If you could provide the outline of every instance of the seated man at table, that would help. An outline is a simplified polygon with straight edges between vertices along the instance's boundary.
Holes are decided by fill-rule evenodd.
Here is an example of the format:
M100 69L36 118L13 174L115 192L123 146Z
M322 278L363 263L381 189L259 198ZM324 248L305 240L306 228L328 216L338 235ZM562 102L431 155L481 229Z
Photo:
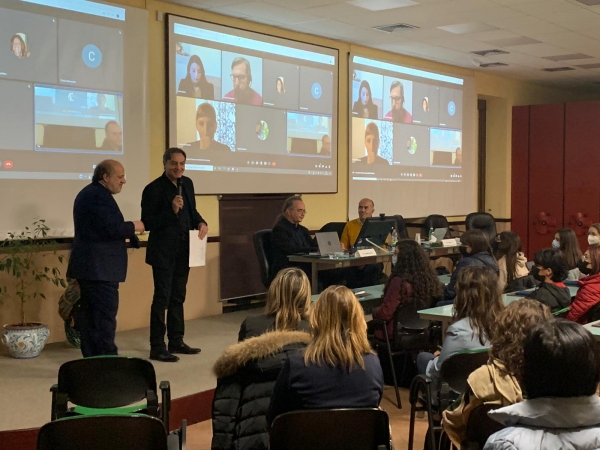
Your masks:
M373 200L364 197L359 203L358 208L358 218L347 222L342 233L340 241L343 249L348 250L353 246L357 239L364 223L366 219L372 217L375 210ZM347 279L348 287L354 288L374 285L378 284L380 279L383 268L382 264L372 264L368 265L349 268Z

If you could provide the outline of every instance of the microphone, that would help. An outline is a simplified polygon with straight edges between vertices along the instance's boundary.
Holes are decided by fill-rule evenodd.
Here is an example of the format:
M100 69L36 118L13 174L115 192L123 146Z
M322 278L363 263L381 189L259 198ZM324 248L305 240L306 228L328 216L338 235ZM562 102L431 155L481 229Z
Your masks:
M181 196L182 196L182 178L180 177L181 178L177 178L177 183L178 195Z

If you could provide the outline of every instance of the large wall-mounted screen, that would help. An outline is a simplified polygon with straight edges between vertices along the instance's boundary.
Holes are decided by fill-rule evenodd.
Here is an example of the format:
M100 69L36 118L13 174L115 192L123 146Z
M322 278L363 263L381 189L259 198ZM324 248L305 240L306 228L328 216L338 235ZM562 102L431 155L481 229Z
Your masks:
M169 144L186 150L187 155L186 174L193 179L198 194L306 192L337 192L337 131L338 51L331 49L175 16L168 16L169 106Z
M350 75L350 137L351 143L349 167L349 207L352 212L361 198L370 196L375 202L378 212L401 214L407 217L421 217L429 214L462 215L473 211L475 199L474 169L475 157L474 135L475 98L472 78L450 76L379 61L351 54Z

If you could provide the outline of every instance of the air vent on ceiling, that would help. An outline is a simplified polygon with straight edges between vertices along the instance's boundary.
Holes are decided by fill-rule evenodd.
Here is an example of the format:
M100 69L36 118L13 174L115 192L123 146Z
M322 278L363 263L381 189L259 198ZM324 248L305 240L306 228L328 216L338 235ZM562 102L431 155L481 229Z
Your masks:
M504 66L508 66L508 64L500 62L493 62L489 63L484 63L479 66L479 67L483 68L496 67Z
M418 29L419 27L417 26L405 23L401 23L397 24L395 24L379 26L372 27L375 29L389 33L413 29Z
M556 68L548 68L542 69L543 71L552 72L570 71L575 69L571 67L560 67Z
M509 54L509 52L503 50L497 49L489 49L491 50L475 51L470 52L472 53L481 56L495 56L500 55Z

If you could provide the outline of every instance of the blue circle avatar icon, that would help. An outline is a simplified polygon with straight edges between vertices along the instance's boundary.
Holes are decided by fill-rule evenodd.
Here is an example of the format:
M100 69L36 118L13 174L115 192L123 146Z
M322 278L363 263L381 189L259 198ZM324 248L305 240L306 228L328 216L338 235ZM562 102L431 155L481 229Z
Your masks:
M317 82L314 82L311 88L311 93L314 99L318 99L321 97L322 93L322 89L321 85Z
M102 60L102 54L99 48L93 44L89 44L84 47L82 53L82 57L83 61L88 67L93 68L97 68L101 64Z
M454 102L452 101L451 100L448 104L448 111L449 115L454 116L456 112L456 106Z

